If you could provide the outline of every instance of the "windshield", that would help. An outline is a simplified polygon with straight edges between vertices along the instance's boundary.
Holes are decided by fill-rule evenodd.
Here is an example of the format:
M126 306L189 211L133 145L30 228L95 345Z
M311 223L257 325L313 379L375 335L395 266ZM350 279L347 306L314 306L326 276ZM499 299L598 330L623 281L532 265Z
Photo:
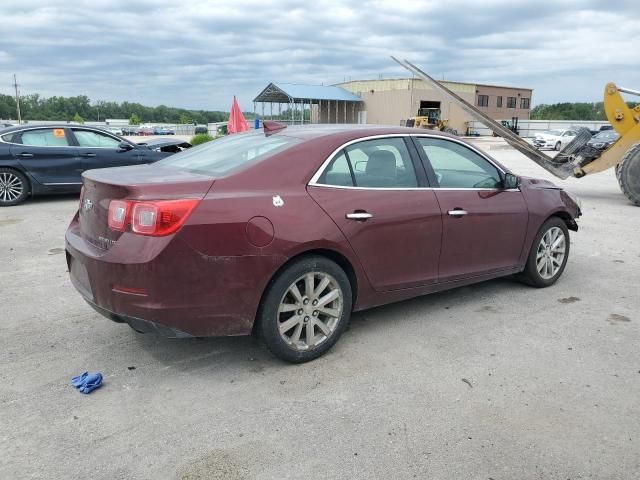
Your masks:
M614 140L618 138L618 133L614 130L607 130L599 133L594 136L593 138L599 140Z
M261 131L254 133L247 133L230 135L220 139L210 141L201 145L171 156L156 163L159 164L219 176L223 176L255 163L271 155L301 142L301 139L276 135L266 137Z
M547 132L548 135L559 136L561 136L563 132L564 131L558 130L551 130Z

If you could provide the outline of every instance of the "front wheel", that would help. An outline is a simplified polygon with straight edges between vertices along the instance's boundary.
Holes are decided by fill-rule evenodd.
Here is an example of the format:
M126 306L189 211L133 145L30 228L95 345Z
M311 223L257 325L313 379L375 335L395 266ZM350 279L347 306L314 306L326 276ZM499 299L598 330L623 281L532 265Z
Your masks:
M635 205L640 206L640 142L628 150L621 161L616 167L616 176L623 194Z
M555 145L554 150L556 151L560 151L562 145L560 141L558 141Z
M21 173L15 170L6 168L0 168L0 207L5 206L13 206L21 203L29 196L29 184L27 178Z
M259 330L267 346L274 355L283 360L295 363L300 363L312 360L322 355L336 343L348 324L352 306L352 293L349 279L342 268L329 259L319 256L309 256L296 261L284 269L270 285L261 305L258 317Z
M540 229L537 234L532 245L522 278L526 283L539 288L543 288L553 285L563 273L568 259L570 245L570 241L568 229L564 221L557 217L552 217L545 222Z

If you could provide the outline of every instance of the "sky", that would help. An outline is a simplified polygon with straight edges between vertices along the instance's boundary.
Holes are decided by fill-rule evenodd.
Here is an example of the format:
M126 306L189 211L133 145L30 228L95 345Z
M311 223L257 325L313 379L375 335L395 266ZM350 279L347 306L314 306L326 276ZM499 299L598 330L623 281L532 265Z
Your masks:
M135 101L149 106L164 105L194 109L228 110L235 94L245 112L253 110L252 99L270 82L332 85L349 79L402 78L410 74L390 59L390 54L410 61L437 79L534 88L532 104L602 100L604 85L610 81L629 88L640 89L640 52L632 40L640 31L640 0L591 1L587 0L527 1L505 0L361 0L357 1L225 0L89 0L0 0L0 93L12 94L13 73L18 76L21 94L38 93L45 96L87 95L93 100Z

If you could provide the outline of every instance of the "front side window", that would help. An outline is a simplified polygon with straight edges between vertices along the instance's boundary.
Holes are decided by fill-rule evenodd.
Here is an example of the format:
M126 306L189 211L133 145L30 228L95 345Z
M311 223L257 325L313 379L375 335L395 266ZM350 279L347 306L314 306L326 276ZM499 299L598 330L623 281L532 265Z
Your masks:
M44 128L42 129L27 130L22 132L19 143L30 146L68 146L69 144L66 137L64 128Z
M153 165L164 165L207 174L226 175L262 160L303 141L299 139L282 135L265 136L260 130L260 133L245 133L226 136L220 139L214 140L173 155L157 162Z
M444 188L494 189L502 187L502 179L497 168L477 153L463 145L448 140L420 137L417 141L423 149L434 171L439 187Z
M417 178L410 155L403 138L399 137L386 138L362 141L348 146L334 158L320 178L318 183L329 185L344 186L352 186L368 188L414 188L418 186Z
M117 148L120 143L120 140L102 133L89 130L72 129L80 147L97 148Z

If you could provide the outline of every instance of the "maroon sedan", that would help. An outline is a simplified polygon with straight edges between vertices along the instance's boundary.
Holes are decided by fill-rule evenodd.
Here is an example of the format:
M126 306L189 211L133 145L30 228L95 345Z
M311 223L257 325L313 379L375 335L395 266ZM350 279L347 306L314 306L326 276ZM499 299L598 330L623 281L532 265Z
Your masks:
M462 140L435 132L408 128L336 126L288 127L265 122L267 130L229 136L172 156L151 165L92 170L84 173L80 208L66 234L67 259L72 282L84 298L101 314L141 332L155 331L171 337L260 334L274 355L296 363L319 357L335 343L347 326L351 312L515 273L535 287L551 286L564 271L569 252L569 230L576 230L580 207L569 194L546 180L517 177L480 150Z

